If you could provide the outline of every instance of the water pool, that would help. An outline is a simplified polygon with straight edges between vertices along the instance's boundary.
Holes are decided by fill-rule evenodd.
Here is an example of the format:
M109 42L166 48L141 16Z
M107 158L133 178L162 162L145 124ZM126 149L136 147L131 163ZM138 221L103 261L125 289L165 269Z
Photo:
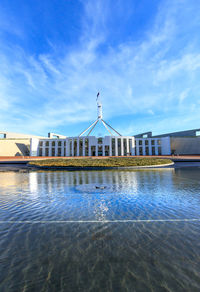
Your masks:
M200 168L163 169L130 171L82 171L66 172L62 171L54 172L49 171L24 173L10 172L0 173L0 259L1 263L0 280L0 291L175 291L200 291Z

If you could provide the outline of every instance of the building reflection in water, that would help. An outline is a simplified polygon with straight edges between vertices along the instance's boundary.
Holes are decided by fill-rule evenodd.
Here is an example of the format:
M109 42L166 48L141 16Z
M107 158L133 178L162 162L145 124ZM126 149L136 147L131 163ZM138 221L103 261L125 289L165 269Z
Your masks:
M141 196L141 191L148 194L150 185L160 186L159 185L167 184L168 190L173 187L173 179L174 168L169 168L167 169L141 170L137 171L127 170L97 171L57 171L33 172L26 176L29 180L29 192L34 198L46 194L46 198L51 202L60 196L65 196L65 201L70 195L74 199L76 194L78 197L78 201L74 201L73 210L82 206L84 199L88 204L88 212L92 212L95 217L95 220L102 221L106 220L107 216L111 207L110 198L115 194L123 197L124 195L128 198L132 199ZM105 187L102 190L101 187ZM90 200L88 197L89 194Z

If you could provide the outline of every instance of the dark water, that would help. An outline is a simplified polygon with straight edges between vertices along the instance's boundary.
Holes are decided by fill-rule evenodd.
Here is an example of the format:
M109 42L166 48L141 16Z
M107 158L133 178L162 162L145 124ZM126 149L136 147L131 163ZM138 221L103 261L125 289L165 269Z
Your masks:
M200 168L173 169L132 171L90 171L62 172L0 173L0 291L125 291L200 291ZM104 189L95 188L104 186Z

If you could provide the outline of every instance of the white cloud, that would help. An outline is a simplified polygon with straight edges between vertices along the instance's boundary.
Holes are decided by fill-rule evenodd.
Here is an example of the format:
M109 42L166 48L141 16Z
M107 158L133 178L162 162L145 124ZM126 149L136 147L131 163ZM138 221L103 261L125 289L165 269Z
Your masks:
M195 108L187 105L189 101L188 94L192 95L191 105L199 98L200 55L191 44L191 39L183 37L185 27L194 26L198 18L194 18L183 26L183 21L177 22L180 12L180 6L186 8L181 14L187 14L187 8L192 4L186 0L173 2L169 1L162 2L153 26L146 33L146 38L119 43L115 46L107 47L102 53L100 48L107 43L109 35L108 18L112 15L111 1L84 1L85 13L83 20L83 29L79 45L68 52L63 57L57 56L53 53L43 54L39 56L30 56L21 48L14 47L15 53L11 54L7 49L0 49L1 70L0 75L0 86L1 92L0 101L5 111L9 111L9 116L5 125L3 114L0 119L0 127L7 127L10 131L15 127L21 131L45 134L47 132L65 126L95 119L96 115L95 100L96 93L100 90L104 108L105 117L111 119L116 116L129 115L135 116L142 113L155 119L169 114L176 108L177 113L187 117ZM152 123L148 122L144 131L149 130L149 125L155 128L165 128L156 119ZM127 133L132 131L131 125L129 129L121 129ZM180 44L182 47L181 51L175 47ZM193 14L196 8L193 6ZM196 111L193 118L197 115Z

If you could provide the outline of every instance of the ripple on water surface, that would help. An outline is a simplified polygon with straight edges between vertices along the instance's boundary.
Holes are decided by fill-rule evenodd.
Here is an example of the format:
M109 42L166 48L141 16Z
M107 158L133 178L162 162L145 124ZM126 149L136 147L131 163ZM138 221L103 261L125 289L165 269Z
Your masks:
M0 258L1 262L0 283L0 291L154 291L200 291L200 286L200 245L199 241L200 229L200 221L194 221L190 219L199 219L200 203L199 169L190 169L174 169L139 171L90 171L58 172L0 173ZM159 221L146 221L150 219Z

